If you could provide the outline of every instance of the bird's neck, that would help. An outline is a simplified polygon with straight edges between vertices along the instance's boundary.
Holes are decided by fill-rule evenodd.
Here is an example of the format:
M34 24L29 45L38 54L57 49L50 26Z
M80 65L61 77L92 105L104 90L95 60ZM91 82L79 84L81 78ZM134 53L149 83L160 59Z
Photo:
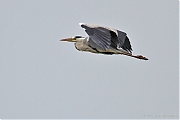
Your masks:
M78 38L78 40L75 44L76 49L82 51L84 46L88 43L86 43L87 39L84 37L85 38Z

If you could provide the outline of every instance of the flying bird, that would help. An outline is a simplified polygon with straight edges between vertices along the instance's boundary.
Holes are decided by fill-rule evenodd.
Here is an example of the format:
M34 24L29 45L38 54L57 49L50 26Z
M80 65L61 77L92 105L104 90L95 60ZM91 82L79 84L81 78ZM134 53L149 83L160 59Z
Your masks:
M82 23L79 23L79 24L85 31L88 35L89 37L76 36L74 37L62 39L59 41L75 42L75 46L77 50L82 51L88 51L88 52L104 54L109 55L116 54L120 54L136 58L144 60L148 60L149 59L141 55L133 55L132 52L132 48L128 37L126 33L119 30L107 27Z

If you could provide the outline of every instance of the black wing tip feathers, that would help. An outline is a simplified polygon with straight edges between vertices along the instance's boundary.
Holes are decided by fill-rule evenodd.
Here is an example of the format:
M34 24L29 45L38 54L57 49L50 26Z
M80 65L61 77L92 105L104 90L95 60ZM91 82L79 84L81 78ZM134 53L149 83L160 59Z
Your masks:
M133 51L128 37L126 36L125 40L122 46L122 50L123 49L131 53L133 52L131 51Z

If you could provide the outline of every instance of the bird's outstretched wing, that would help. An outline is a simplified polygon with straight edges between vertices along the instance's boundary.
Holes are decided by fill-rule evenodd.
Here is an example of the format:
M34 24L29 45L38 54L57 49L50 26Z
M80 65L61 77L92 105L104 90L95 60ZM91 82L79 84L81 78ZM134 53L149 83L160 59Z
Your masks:
M80 24L82 28L84 28L86 33L88 34L91 40L95 43L101 48L104 50L107 50L109 47L111 43L111 35L109 31L109 30L99 26L90 25L84 24Z
M106 27L99 26L95 25L91 25L83 23L80 23L80 26L85 29L86 33L89 35L90 39L102 49L105 50L107 50L110 46L116 49L117 49L121 48L127 51L127 52L131 52L132 49L128 38L127 39L126 33L123 32L118 30Z

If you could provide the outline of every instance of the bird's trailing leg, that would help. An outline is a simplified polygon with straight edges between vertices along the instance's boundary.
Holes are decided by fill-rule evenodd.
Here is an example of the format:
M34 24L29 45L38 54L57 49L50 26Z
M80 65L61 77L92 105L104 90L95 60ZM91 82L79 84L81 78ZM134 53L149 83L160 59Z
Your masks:
M125 55L139 59L146 60L147 60L149 59L141 55L133 55L129 53L123 53L125 52L121 53L121 54Z

